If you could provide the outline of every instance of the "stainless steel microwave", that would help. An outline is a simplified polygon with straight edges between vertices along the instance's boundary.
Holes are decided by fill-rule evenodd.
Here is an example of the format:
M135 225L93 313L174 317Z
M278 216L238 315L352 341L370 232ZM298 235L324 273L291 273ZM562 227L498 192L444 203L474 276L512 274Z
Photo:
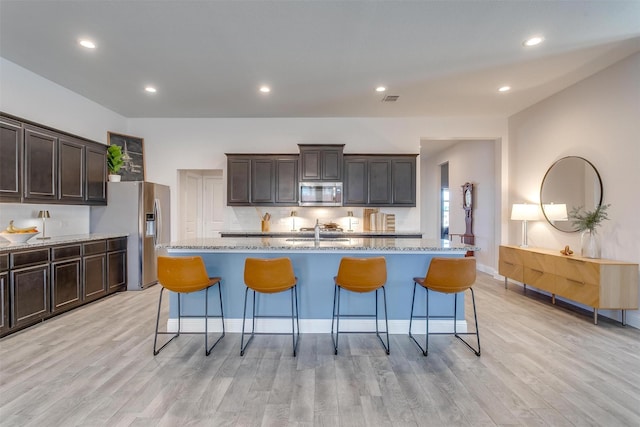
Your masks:
M299 206L342 206L342 182L300 182L299 201Z

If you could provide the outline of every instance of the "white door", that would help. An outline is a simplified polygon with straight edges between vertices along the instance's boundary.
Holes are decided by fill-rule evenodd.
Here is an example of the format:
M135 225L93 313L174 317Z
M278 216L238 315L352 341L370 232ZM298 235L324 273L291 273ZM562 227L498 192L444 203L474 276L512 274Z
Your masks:
M219 237L219 232L223 231L224 219L224 192L222 176L216 171L184 170L180 172L180 222L181 238L186 239L209 237Z
M224 194L223 182L222 177L214 176L203 176L203 207L202 211L203 215L203 237L219 237L219 233L223 231L224 219L224 206L223 202Z

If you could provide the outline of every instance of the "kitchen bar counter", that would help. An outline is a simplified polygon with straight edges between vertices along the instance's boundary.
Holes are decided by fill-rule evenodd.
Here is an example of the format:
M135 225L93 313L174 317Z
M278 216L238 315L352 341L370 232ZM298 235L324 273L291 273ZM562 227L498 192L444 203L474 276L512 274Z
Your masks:
M394 232L382 231L378 232L374 231L356 232L334 231L322 230L320 234L323 237L338 237L357 238L378 237L401 238L422 238L422 232ZM314 231L299 231L277 232L245 231L227 231L220 233L222 238L233 237L272 237L276 238L307 237L314 237Z
M61 236L54 237L44 240L38 240L36 236L24 243L12 243L0 237L0 253L26 249L30 249L42 247L46 247L60 244L79 243L96 240L101 240L122 237L126 237L127 233L93 233L89 234L85 234Z
M463 257L468 250L479 251L478 247L442 240L378 238L322 239L317 243L313 239L301 240L293 238L213 238L178 241L163 246L171 256L199 255L203 257L209 276L221 276L223 301L228 332L240 332L242 324L242 315L245 287L243 277L245 259L249 257L272 258L285 256L291 258L298 283L298 288L301 332L326 333L330 331L334 286L333 278L337 272L342 256L370 257L375 256L384 256L387 264L387 282L386 287L390 332L407 334L414 276L424 276L433 257ZM341 305L345 313L372 314L374 309L372 294L345 293L342 298ZM259 296L258 303L260 314L275 315L287 314L290 306L289 293ZM430 298L430 315L435 316L453 316L453 296L435 293ZM184 295L183 306L184 314L198 316L202 315L204 292L197 294ZM375 321L367 319L344 319L339 324L347 330L375 330ZM431 319L430 326L435 331L449 331L453 329L453 319ZM286 332L290 330L290 321L269 319L268 330ZM198 331L204 329L202 319L182 319L184 331ZM175 294L171 294L169 329L177 326L177 299ZM463 310L459 310L457 321L458 332L467 328ZM416 313L424 315L424 292L416 300ZM209 293L209 307L214 310L218 306L217 291ZM415 322L415 332L424 331L424 322ZM214 330L219 324L212 319L209 330ZM461 294L458 298L459 307L463 307L464 298ZM258 328L264 328L263 324L258 320Z

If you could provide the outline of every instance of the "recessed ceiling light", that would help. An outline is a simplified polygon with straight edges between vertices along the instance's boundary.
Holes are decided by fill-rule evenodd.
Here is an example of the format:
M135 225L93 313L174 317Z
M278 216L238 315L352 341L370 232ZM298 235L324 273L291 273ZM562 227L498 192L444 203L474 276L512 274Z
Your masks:
M382 92L386 91L386 87L382 86L377 86L375 90L378 92Z
M156 93L157 91L157 89L156 88L151 86L147 86L146 88L145 86L145 91L149 93Z
M497 90L500 92L507 92L511 90L511 87L506 85L501 87Z
M265 93L269 93L271 90L269 86L261 86L259 89L260 92Z
M523 45L527 47L530 47L535 46L543 42L544 40L545 39L541 36L535 36L530 38L529 38L523 42Z
M84 39L83 39L79 41L79 44L84 47L90 49L95 49L96 47L95 43L92 42L92 41Z

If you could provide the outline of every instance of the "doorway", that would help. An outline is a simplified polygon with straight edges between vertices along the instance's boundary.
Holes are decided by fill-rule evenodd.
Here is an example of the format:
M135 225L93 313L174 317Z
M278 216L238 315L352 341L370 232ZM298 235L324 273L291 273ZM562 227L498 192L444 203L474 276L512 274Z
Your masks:
M214 237L219 237L224 225L224 190L222 170L179 170L179 197L180 201L179 220L180 239L188 239Z
M440 231L441 239L449 239L449 214L450 206L449 183L449 163L446 162L440 165Z

